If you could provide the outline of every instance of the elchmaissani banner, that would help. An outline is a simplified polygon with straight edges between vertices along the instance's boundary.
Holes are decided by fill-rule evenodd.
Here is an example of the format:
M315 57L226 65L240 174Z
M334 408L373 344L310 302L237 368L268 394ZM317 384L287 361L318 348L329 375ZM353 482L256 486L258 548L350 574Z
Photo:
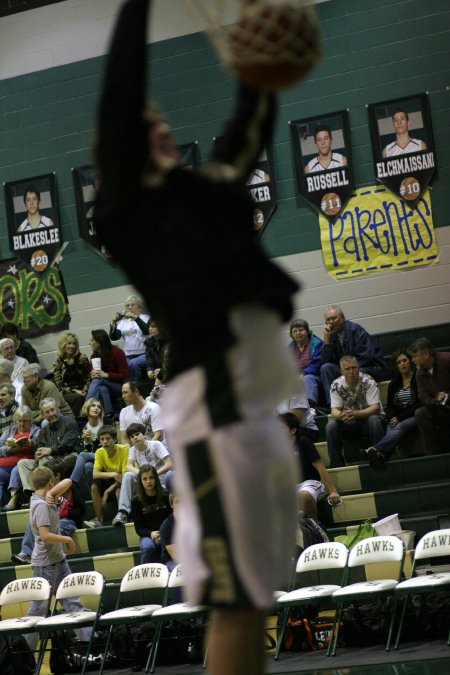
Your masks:
M344 279L374 272L391 271L431 264L439 261L432 216L430 193L427 189L417 200L414 207L406 201L400 199L380 185L357 189L338 218L333 222L321 216L320 225L322 249L327 272L336 279Z
M412 96L368 105L369 122L376 180L383 184L397 196L412 206L416 205L419 199L426 189L435 171L436 166L431 118L428 97L425 93Z

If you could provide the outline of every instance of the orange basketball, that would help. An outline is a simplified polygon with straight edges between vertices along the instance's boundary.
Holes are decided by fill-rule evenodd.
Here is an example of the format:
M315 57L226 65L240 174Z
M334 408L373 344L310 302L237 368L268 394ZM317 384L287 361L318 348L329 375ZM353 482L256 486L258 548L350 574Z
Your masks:
M332 193L326 193L322 198L321 209L325 214L329 216L336 215L340 211L342 207L342 203L339 197L336 193L330 192Z
M403 199L410 200L416 200L420 195L420 184L416 177L408 176L402 180L399 190L400 195Z
M309 8L300 8L289 2L271 4L269 0L249 2L243 6L240 18L229 33L230 67L243 80L252 86L262 89L271 90L283 89L294 85L307 76L313 66L321 56L321 46L319 29L315 13Z

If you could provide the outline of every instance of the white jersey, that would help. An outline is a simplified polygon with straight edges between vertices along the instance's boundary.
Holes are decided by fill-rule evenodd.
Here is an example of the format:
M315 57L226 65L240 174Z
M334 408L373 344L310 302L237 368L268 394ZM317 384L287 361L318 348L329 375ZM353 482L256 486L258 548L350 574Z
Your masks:
M23 378L22 371L24 367L29 365L28 360L22 357L16 355L14 359L11 361L14 367L11 377L12 380L16 380L23 383Z
M305 169L305 173L311 173L326 170L338 169L344 167L344 157L342 154L333 152L329 164L325 167L320 163L319 158L319 154L314 158L306 165Z
M124 350L127 355L139 355L145 352L144 338L146 337L134 319L122 318L117 322L117 329L121 332L124 343ZM148 323L150 319L149 315L141 314L138 316L144 323Z
M133 405L126 406L121 410L119 420L119 426L121 431L126 431L126 430L130 424L135 423L143 424L146 428L146 434L150 429L154 432L163 430L161 415L161 407L156 403L146 400L145 404L140 411L136 411Z
M387 157L392 157L404 154L408 154L417 152L422 149L422 142L420 139L410 138L408 144L404 147L399 146L396 141L393 142L387 145L384 150L384 155Z
M151 441L147 441L147 446L145 450L140 450L134 445L130 447L128 458L129 462L134 461L140 469L145 464L149 464L157 470L163 466L165 458L169 456L169 453L164 444L159 441Z
M25 219L18 228L18 232L32 231L32 230L45 228L46 227L51 227L54 225L52 220L45 216L41 215L39 224L37 226L33 226L29 223L28 219Z

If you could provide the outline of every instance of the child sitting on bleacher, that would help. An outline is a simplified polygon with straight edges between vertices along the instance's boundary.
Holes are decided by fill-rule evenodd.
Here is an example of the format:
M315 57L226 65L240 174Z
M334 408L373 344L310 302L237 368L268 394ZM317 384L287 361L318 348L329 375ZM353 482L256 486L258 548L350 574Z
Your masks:
M122 478L126 470L128 458L128 446L116 443L117 437L117 432L114 426L105 425L99 430L98 435L100 442L100 447L96 450L95 455L93 474L93 482L91 488L95 517L91 520L83 521L86 528L95 528L103 525L103 511L109 499L114 497L118 502Z

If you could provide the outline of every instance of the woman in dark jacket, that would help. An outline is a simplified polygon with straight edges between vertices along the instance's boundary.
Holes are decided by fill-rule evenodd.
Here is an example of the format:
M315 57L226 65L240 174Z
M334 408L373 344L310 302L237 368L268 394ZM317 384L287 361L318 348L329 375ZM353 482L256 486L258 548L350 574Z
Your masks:
M58 341L57 353L58 355L53 364L53 368L55 383L74 413L75 417L79 417L83 405L85 400L85 396L90 382L91 364L87 356L81 353L78 338L74 333L69 332L62 335Z
M161 543L159 529L162 522L170 515L171 511L167 494L163 490L156 470L151 464L144 464L140 468L137 478L136 494L133 498L131 504L131 514L135 529L140 538L139 544L141 549L141 563L159 562L161 553Z
M392 355L392 361L398 374L390 382L388 388L388 397L386 411L388 426L386 433L380 441L374 446L361 451L373 467L378 468L384 464L402 437L417 427L415 412L420 405L417 389L414 367L405 349L397 349Z

